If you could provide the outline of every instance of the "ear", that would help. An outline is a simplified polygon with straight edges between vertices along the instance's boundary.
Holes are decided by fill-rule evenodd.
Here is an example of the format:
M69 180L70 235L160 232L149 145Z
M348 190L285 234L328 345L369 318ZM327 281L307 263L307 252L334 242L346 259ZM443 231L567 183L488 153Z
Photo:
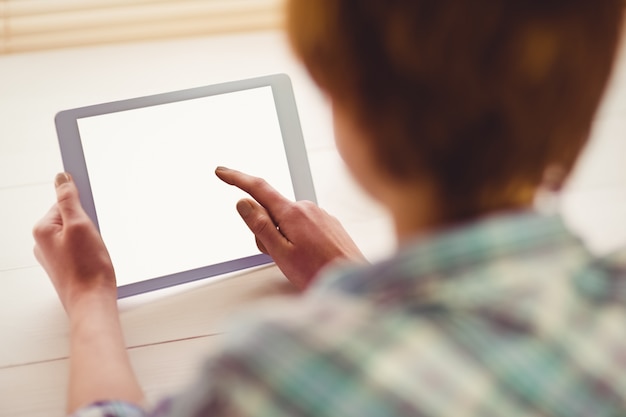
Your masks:
M547 191L554 192L559 192L563 188L568 172L562 165L558 164L549 164L544 171L542 182L540 187Z

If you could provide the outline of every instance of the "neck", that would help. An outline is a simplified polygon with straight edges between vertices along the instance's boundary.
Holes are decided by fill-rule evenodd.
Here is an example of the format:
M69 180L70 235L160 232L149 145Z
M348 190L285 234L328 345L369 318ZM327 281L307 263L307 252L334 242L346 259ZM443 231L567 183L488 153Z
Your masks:
M444 225L445 221L434 188L426 184L419 186L412 184L401 185L395 184L394 189L389 189L381 199L383 204L390 210L393 219L397 241L401 245L407 241L418 235L424 234Z
M532 208L532 199L525 195L521 198L507 200L506 203L492 205L481 213L477 213L466 218L450 218L450 211L446 209L446 203L441 200L437 193L437 188L430 183L397 185L396 184L386 192L381 200L384 205L390 210L394 223L397 242L401 245L417 236L431 233L436 230L450 226L457 222L478 218L492 213Z

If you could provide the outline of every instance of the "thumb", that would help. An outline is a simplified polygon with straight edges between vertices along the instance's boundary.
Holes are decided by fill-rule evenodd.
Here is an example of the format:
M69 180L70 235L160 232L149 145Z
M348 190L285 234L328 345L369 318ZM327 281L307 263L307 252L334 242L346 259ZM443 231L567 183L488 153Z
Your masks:
M61 216L64 222L81 215L83 211L79 198L78 191L70 175L66 173L59 173L55 179L55 186L57 197L57 202Z
M268 254L273 257L279 254L279 251L283 250L288 243L288 241L277 228L267 211L256 202L248 199L243 199L238 202L236 207L238 212L248 227L255 236L257 245L261 251Z

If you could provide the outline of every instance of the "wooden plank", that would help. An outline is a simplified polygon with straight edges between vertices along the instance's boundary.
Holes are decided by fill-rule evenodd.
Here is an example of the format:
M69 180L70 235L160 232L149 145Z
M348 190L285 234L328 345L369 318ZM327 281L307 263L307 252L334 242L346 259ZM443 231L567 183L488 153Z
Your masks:
M8 52L6 46L7 37L8 31L6 15L6 0L0 0L0 54L4 54Z
M8 1L6 7L5 30L2 35L5 52L16 52L107 43L194 36L217 33L277 28L282 26L283 14L283 0L213 0L155 1L107 2L96 0L85 2L66 0L55 2L32 0Z
M174 394L193 382L205 358L218 348L222 337L205 337L137 348L129 350L131 361L136 373L150 403L154 403L161 397ZM68 367L67 358L54 361L0 369L0 389L2 393L2 401L0 401L0 416L54 417L64 416Z
M299 102L303 110L303 122L313 117L321 111L327 112L327 105L319 100L312 103L310 97L316 98L317 92L290 53L282 33L277 30L131 44L120 44L0 56L0 188L35 183L51 183L55 173L62 169L53 118L59 110L111 101L282 72L292 75ZM332 143L332 136L318 134L321 124L307 123L313 130L306 132L313 142L319 137ZM332 128L327 124L321 126L332 134Z
M127 22L121 25L91 25L80 28L70 28L63 30L44 32L28 32L21 34L12 31L5 43L5 50L9 53L82 46L112 43L131 42L182 37L191 37L223 33L273 29L281 26L281 16L272 10L264 10L253 14L232 14L221 16L201 17L193 17L187 16L183 18L159 21L135 22Z
M185 8L194 7L200 8L205 7L215 10L252 9L256 7L271 7L280 4L283 0L56 0L52 3L48 0L3 0L10 15L15 16L56 14L80 11L100 11L114 9L127 9L142 8L149 11L162 9L174 5Z
M49 184L0 189L0 229L2 236L0 240L0 271L35 266L37 263L33 254L34 239L32 237L32 229L36 222L49 210L56 198L51 180Z
M258 270L239 274L226 279L208 280L127 299L120 301L121 319L128 347L135 347L222 333L228 330L228 319L239 311L250 308L256 303L269 297L292 294L293 288L275 267L266 267ZM0 369L25 364L52 360L68 356L68 329L66 317L53 289L41 268L31 268L11 271L0 272L0 282L6 294L10 294L0 305L0 333L2 340L0 351Z

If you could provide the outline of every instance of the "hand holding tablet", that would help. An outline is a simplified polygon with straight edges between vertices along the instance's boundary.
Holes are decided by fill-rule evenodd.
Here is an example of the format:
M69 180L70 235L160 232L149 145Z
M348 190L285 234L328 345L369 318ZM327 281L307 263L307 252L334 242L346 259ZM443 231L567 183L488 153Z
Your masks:
M278 75L93 106L61 112L56 119L58 136L65 168L73 177L80 193L83 207L100 231L111 256L118 279L118 296L123 297L272 262L268 255L260 254L243 223L233 208L243 194L235 188L225 186L212 172L217 165L228 165L266 179L286 198L316 201L290 83L287 77Z

